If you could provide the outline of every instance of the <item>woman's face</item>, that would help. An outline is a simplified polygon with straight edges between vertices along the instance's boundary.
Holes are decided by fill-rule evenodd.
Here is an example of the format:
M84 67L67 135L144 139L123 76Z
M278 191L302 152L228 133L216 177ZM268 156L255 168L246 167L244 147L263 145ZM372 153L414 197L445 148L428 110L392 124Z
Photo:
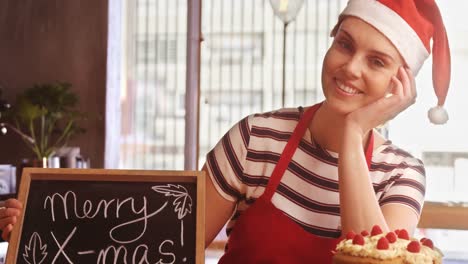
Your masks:
M349 17L344 19L336 33L334 40L324 59L322 73L322 87L326 100L326 104L340 114L346 114L381 98L391 91L391 77L396 75L399 67L405 64L397 50L387 38L373 27L358 18Z

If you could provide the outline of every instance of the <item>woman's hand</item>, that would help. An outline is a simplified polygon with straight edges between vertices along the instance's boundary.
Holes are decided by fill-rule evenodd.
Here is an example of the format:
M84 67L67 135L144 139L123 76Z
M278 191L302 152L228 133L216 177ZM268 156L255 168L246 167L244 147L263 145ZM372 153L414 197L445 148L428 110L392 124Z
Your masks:
M372 129L392 119L415 102L417 94L414 76L409 68L400 67L398 70L397 76L393 76L392 79L393 89L391 94L348 114L346 120L348 125L352 125L354 129L360 129L363 135Z
M0 228L2 231L2 237L5 241L9 241L10 234L13 228L13 225L17 223L17 218L20 214L22 209L22 203L16 199L11 198L5 201L0 201Z
M417 223L417 218L412 211L409 213L403 209L398 208L389 213L389 211L383 212L375 195L374 187L369 175L369 170L363 150L363 142L367 133L375 127L384 123L393 118L415 102L416 95L416 91L414 78L410 70L400 67L396 76L391 79L392 96L385 96L348 114L345 119L342 143L339 154L338 167L341 216L341 226L344 233L351 230L357 230L370 229L373 225L378 224L382 229L387 231L396 226L400 226L400 221L394 219L405 219L407 226L412 227L413 223Z

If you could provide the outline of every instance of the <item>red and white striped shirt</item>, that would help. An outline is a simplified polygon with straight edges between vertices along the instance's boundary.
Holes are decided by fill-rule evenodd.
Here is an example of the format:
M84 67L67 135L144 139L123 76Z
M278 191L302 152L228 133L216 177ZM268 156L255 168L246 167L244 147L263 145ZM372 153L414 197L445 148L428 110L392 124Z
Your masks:
M226 199L237 203L236 209L227 226L228 236L237 219L264 191L270 176L284 148L303 112L303 107L280 110L247 116L231 128L208 154L206 163L210 177L219 193ZM315 235L335 238L340 236L340 210L338 184L338 154L322 148L312 140L310 131L306 131L272 199L274 205L307 231ZM398 203L409 207L419 215L423 204L425 189L425 170L421 161L388 141L373 151L370 173L376 196L381 206L391 203Z

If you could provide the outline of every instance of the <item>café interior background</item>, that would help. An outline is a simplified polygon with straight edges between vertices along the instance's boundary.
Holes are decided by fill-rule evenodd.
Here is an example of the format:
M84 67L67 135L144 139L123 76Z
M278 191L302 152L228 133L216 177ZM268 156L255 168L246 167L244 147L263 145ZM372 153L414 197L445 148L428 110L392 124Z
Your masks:
M70 82L81 98L80 107L92 113L94 118L88 119L86 135L73 141L91 161L91 167L100 168L183 170L184 164L184 157L185 133L198 127L186 127L186 81L187 61L187 13L192 6L185 0L162 0L62 1L6 0L0 3L0 83L4 88L4 97L12 102L17 93L32 83L61 80ZM282 72L285 65L285 107L306 106L322 100L320 81L321 64L325 52L332 40L328 34L346 0L305 0L297 18L286 27L286 46L283 45L284 24L275 15L268 0L204 0L201 11L201 44L198 168L204 163L204 156L234 123L250 113L266 111L282 107ZM416 104L385 126L383 130L393 142L425 161L427 184L426 198L430 201L446 202L447 206L468 205L468 126L466 118L467 109L468 23L464 23L468 4L467 0L438 0L448 33L452 55L452 81L446 105L451 120L444 126L432 126L426 118L426 111L436 103L431 80L431 61L426 62L417 78L418 97ZM448 258L468 261L468 232L459 230L424 229L418 231L432 238ZM28 151L13 133L0 138L0 163L16 164ZM220 234L217 240L224 240L224 234Z

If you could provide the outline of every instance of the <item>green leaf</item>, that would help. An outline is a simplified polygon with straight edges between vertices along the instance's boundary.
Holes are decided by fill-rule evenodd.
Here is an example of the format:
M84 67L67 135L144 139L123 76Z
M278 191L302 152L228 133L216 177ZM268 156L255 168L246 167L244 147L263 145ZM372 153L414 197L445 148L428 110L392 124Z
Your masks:
M20 97L17 102L17 103L14 108L14 114L23 124L27 124L42 116L47 114L47 109L41 107L30 102L27 98L21 97Z

